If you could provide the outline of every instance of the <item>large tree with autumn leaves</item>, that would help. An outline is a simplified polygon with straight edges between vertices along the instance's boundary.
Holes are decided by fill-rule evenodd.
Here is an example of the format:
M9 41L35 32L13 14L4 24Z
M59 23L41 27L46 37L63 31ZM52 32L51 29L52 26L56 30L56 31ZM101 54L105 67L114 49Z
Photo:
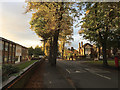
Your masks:
M27 2L27 11L25 12L33 11L33 12L30 24L31 25L31 29L36 32L37 35L45 40L49 40L50 42L50 48L49 57L51 65L55 66L56 65L56 61L58 50L58 44L59 36L63 35L62 33L66 31L72 30L73 22L73 17L77 15L77 11L74 9L76 8L71 6L75 3L69 2ZM70 36L70 33L69 34Z
M112 47L112 46L116 47L113 45L116 45L119 49L119 45L118 43L120 42L119 38L120 40L120 5L119 7L120 2L97 2L95 3L85 3L83 4L85 8L84 9L85 13L86 11L85 16L82 20L82 26L81 26L82 28L79 33L82 34L84 34L84 38L94 42L98 45L102 47L103 57L103 65L105 66L109 65L107 63L106 50L108 46Z

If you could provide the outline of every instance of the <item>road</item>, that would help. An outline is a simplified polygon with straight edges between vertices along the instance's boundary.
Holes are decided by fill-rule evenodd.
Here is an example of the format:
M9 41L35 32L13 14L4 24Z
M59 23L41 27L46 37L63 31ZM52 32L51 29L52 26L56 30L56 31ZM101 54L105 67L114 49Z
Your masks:
M112 70L100 68L97 68L83 64L82 61L73 61L61 60L57 60L57 65L66 73L62 73L64 74L66 79L70 79L68 81L76 88L118 88L118 71L116 70Z

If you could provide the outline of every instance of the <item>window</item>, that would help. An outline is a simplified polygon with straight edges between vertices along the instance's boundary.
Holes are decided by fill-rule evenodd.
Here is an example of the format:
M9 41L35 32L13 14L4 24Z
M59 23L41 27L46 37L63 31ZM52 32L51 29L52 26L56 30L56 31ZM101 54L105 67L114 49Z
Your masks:
M2 41L2 51L4 48L4 41Z
M0 41L0 50L2 50L2 41Z
M10 42L9 51L9 60L11 60L11 56L12 52L11 53L12 49L12 44Z
M13 55L12 55L14 59L15 55L15 45L13 45Z
M12 44L10 44L10 49L9 49L11 53L12 49Z
M4 61L7 62L7 55L5 55Z
M13 45L13 52L15 52L15 45Z
M8 51L8 43L5 43L5 51Z

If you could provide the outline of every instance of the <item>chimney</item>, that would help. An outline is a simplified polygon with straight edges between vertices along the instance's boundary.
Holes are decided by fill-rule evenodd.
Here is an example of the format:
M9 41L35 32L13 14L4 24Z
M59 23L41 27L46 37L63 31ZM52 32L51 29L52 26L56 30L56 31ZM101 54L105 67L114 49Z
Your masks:
M71 47L71 51L75 50L73 49L75 48Z
M83 47L83 42L81 42L81 47Z
M81 48L80 43L79 41L79 47L78 51L79 49L79 55L80 53L80 46Z
M80 48L80 42L79 44L79 50Z

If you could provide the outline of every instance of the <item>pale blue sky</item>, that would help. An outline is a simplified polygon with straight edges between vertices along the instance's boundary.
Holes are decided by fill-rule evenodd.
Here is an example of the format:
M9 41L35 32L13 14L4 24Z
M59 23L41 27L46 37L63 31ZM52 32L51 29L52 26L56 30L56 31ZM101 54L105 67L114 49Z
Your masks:
M15 42L27 47L33 46L34 48L37 45L41 45L43 44L39 41L40 39L34 32L29 29L30 26L29 23L31 16L31 14L22 14L25 12L25 8L22 6L25 6L25 3L23 2L0 2L0 7L2 7L1 11L0 9L0 15L1 13L0 20L3 22L1 23L0 24L3 27L0 30L3 32L0 35L0 36ZM79 36L78 31L81 28L77 28L73 27L74 32L73 39L74 37L74 42L73 40L71 46L68 47L74 46L73 47L76 49L78 49L78 43L82 41L83 41L83 43L89 42L83 39L83 38Z

